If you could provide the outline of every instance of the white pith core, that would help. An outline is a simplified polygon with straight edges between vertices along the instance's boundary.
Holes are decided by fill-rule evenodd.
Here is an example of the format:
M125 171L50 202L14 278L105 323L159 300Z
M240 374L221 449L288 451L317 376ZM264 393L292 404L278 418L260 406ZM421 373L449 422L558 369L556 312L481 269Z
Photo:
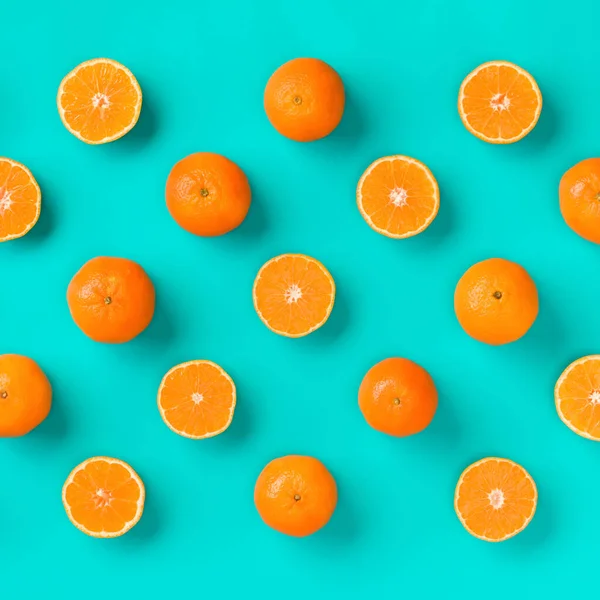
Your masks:
M287 303L290 304L297 302L302 298L302 291L300 287L296 284L292 284L285 292L284 296Z
M503 506L504 502L504 496L503 492L499 489L493 489L488 495L489 500L491 505L495 510L499 509Z
M9 210L13 204L10 193L7 189L0 193L0 213L3 213Z
M96 93L92 99L92 103L94 108L106 109L110 106L110 102L108 98L105 94L100 93Z
M96 492L96 501L98 508L103 508L110 505L112 500L112 496L110 492L100 488Z
M192 400L196 405L200 404L203 400L203 395L200 393L194 392L192 395Z
M596 390L593 390L589 397L589 400L591 404L595 405L600 404L600 391Z
M490 104L491 108L495 111L499 111L501 112L508 109L510 106L510 99L504 94L498 93L491 97Z
M407 199L408 195L407 191L403 188L396 187L390 191L389 197L391 203L398 207L405 206L408 204Z

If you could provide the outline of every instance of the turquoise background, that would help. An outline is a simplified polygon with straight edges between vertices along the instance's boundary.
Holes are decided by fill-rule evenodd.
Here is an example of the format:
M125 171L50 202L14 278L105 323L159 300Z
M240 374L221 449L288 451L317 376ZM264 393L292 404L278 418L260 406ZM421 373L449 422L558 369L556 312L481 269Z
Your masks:
M29 236L0 246L0 351L27 354L39 362L54 385L54 407L46 422L26 438L0 440L0 572L3 598L106 596L112 598L196 597L409 598L448 597L477 598L572 597L596 588L600 446L578 437L558 421L553 402L553 384L569 361L600 350L598 248L575 235L561 220L556 189L562 172L580 160L597 154L600 127L599 4L589 1L422 2L319 0L296 2L105 1L101 3L4 3L1 36L0 153L29 165L43 189L43 216ZM71 321L65 298L67 283L83 262L97 255L124 256L141 262L157 288L157 312L150 329L122 347L99 345L86 338ZM508 347L487 347L466 336L453 315L453 290L458 279L472 263L497 255L525 265L539 287L541 310L528 336ZM247 172L254 202L244 226L220 239L199 239L179 229L163 202L166 177L174 162L196 150L224 153ZM63 129L54 100L61 78L80 61L100 56L118 59L135 72L145 97L138 127L119 142L88 147ZM487 544L466 534L453 511L453 488L464 466L489 454L523 463L539 485L539 509L528 530L504 544ZM536 76L545 102L538 126L526 140L508 147L489 146L468 134L455 110L459 83L477 64L494 59L513 60ZM254 313L251 296L253 278L264 261L282 252L303 252L322 260L336 279L339 295L328 325L307 338L292 341L270 333ZM276 134L263 113L262 92L269 75L282 63L297 56L319 56L339 71L347 89L347 109L342 123L329 139L298 145ZM370 161L397 152L424 160L440 182L441 208L434 224L417 238L391 241L370 230L355 207L355 185ZM254 480L270 458L300 452L322 458L339 483L339 506L328 528L301 541L277 534L262 523L253 506ZM61 505L61 485L76 463L102 453L129 461L147 483L147 509L140 524L122 539L104 541L87 538L70 524ZM161 421L154 401L161 377L174 364L196 358L214 359L234 377L240 397L232 427L217 439L195 442L175 436ZM426 432L409 439L391 439L368 428L357 407L357 389L364 374L376 361L392 355L412 358L430 371L440 391L439 412Z

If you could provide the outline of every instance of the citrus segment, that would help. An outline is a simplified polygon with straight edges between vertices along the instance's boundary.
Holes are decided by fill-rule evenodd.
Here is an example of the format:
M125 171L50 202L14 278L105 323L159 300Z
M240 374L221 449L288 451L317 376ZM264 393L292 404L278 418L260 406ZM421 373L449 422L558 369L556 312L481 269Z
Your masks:
M169 428L181 436L193 439L201 439L215 436L226 430L232 421L236 404L236 390L233 380L221 367L210 361L204 360L195 360L178 365L169 370L161 382L158 393L158 405L161 416Z
M555 386L555 404L560 419L573 431L583 437L596 441L600 441L600 355L590 355L579 359L570 364L560 376Z
M57 101L60 117L66 128L79 139L89 144L100 144L113 141L123 136L133 128L139 117L142 104L142 94L139 84L129 69L114 60L99 58L81 63L63 79L58 90Z
M437 182L429 169L418 160L406 156L397 155L380 158L371 164L360 179L357 188L357 203L361 214L372 229L385 236L398 239L414 236L426 229L433 221L439 210L439 190Z
M504 144L516 142L526 136L536 125L542 109L542 97L538 85L530 74L518 66L507 61L492 61L479 66L464 79L459 91L458 110L464 125L472 134L489 143Z
M121 460L105 457L95 457L87 460L76 467L71 473L64 484L62 495L64 508L71 522L80 530L90 536L100 538L111 538L121 536L135 526L142 516L145 498L145 490L141 479L130 466Z
M284 254L270 260L261 268L254 282L253 295L254 305L258 315L268 328L278 334L289 337L299 337L307 335L322 326L330 316L335 301L335 285L332 277L325 267L315 259L301 254Z
M462 524L470 534L485 541L500 542L516 535L526 527L534 516L537 504L537 489L531 476L519 465L511 460L499 458L484 458L468 467L459 478L455 493L455 511Z
M38 220L41 212L41 192L38 184L29 169L23 165L10 159L0 157L0 242L22 237L31 230Z

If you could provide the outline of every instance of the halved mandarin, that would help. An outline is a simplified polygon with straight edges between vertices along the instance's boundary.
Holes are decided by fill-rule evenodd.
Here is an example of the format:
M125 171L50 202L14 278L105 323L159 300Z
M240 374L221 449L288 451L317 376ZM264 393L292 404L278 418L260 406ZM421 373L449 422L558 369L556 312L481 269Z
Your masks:
M372 229L385 236L398 239L414 236L425 230L433 221L438 213L440 200L438 183L430 170L422 163L416 159L400 155L382 157L371 164L359 180L357 188L357 202L360 213Z
M41 192L36 180L28 168L21 164L8 158L0 158L0 242L22 237L31 230L38 220L41 212Z
M89 536L99 538L112 538L121 536L137 524L143 513L145 498L145 489L141 479L127 463L118 459L106 457L93 457L78 465L70 474L63 487L62 494L63 504L68 517L76 527Z
M590 355L579 359L570 364L560 376L555 386L555 403L557 412L560 418L572 431L585 438L596 441L600 441L600 355Z
M254 306L259 317L270 330L280 335L295 338L310 334L322 326L330 316L335 301L335 286L333 278L325 267L318 260L302 254L283 254L268 261L259 271L254 283L253 292Z
M471 464L461 475L456 487L454 504L456 513L463 526L473 536L489 542L500 542L517 535L529 524L535 514L537 503L537 488L532 478L523 467L508 459L490 457Z
M213 437L225 431L232 421L236 404L236 390L233 380L219 365L207 360L195 360L177 365L168 371L160 384L157 401L161 416L168 427L180 436L192 439L201 439Z
M482 64L470 73L463 81L459 91L458 106L459 114L464 125L475 136L489 143L498 144L505 144L517 142L527 135L535 126L541 113L542 105L542 96L536 81L527 71L512 63L505 61L493 61Z
M80 140L90 144L101 144L115 141L130 131L138 121L142 104L142 91L136 79L129 69L114 60L99 58L81 63L63 79L58 90L57 101L60 118L67 129Z

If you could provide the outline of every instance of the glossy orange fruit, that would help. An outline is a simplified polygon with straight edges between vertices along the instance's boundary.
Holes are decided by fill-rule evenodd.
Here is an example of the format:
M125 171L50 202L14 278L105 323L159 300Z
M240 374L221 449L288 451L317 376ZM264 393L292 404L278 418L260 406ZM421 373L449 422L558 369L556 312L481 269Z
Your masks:
M0 157L0 242L22 237L31 230L38 220L41 212L41 192L38 184L29 169L23 165L10 159Z
M49 413L52 401L52 391L51 386L45 374L35 361L27 357L14 354L0 355L0 437L16 437L25 435L42 423Z
M254 497L256 507L263 521L270 527L284 534L297 537L309 536L322 528L328 523L335 510L337 502L337 488L335 480L324 464L314 457L291 455L272 460L263 470L256 483Z
M472 535L480 539L491 542L500 542L517 535L529 524L535 514L537 503L537 490L534 481L524 468L511 460L491 457L483 459L471 465L462 473L456 486L454 503L457 516L467 531Z
M580 162L568 170L563 176L560 182L559 189L560 210L565 221L570 228L583 238L600 245L600 158L590 158Z
M284 254L271 259L260 269L254 283L253 294L254 306L259 317L267 327L277 334L294 338L305 336L321 327L328 319L333 308L335 297L335 285L332 277L325 267L316 259L300 254Z
M569 365L560 376L555 386L555 404L560 419L573 431L583 437L596 441L600 441L600 355L591 355L580 358Z
M142 332L151 323L155 306L155 290L150 278L139 264L128 259L111 257L98 257L90 260L78 271L69 284L67 292L67 299L72 318L80 329L89 337L97 342L112 343L121 343L129 341Z
M121 536L137 524L143 513L145 498L145 488L138 474L126 463L118 459L105 457L95 457L87 460L77 466L70 474L63 487L62 494L63 504L68 517L75 526L87 535L98 538L112 538Z
M222 235L236 229L244 220L251 205L251 191L246 175L234 162L218 154L203 152L189 155L175 164L168 177L166 188L166 196L167 208L174 219L184 230L199 236L209 237Z
M495 144L506 144L519 141L535 127L542 110L542 96L536 81L527 71L512 63L504 61L492 61L480 65L465 78L460 88L458 102L459 113L465 127L475 136L487 142Z
M267 83L264 94L264 105L267 116L272 125L280 134L295 141L304 142L314 141L327 136L337 127L343 116L345 101L344 87L341 77L331 66L321 60L312 58L298 58L285 63L274 72Z
M398 239L414 236L423 231L432 223L438 213L440 200L438 184L430 170L422 163L415 159L399 155L394 155L381 158L372 163L359 180L356 193L358 207L362 216L372 229L385 236Z
M69 132L88 144L101 144L117 140L130 131L138 121L142 104L142 92L136 79L126 67L114 60L99 58L81 63L63 79L58 90L57 101L60 118Z
M427 371L413 361L403 358L388 358L374 365L367 373L363 379L359 389L359 407L367 423L375 429L389 435L400 437L411 435L424 430L432 421L438 405L438 394L433 380Z
M538 296L535 284L525 269L516 263L504 259L492 258L478 263L469 268L459 281L455 290L454 305L457 319L467 334L479 341L493 345L499 345L509 343L519 339L531 328L538 314Z
M181 436L193 439L202 439L215 436L226 430L232 421L236 403L236 390L233 380L220 366L208 360L196 360L177 365L169 370L161 382L158 393L158 405L161 416L168 427Z

